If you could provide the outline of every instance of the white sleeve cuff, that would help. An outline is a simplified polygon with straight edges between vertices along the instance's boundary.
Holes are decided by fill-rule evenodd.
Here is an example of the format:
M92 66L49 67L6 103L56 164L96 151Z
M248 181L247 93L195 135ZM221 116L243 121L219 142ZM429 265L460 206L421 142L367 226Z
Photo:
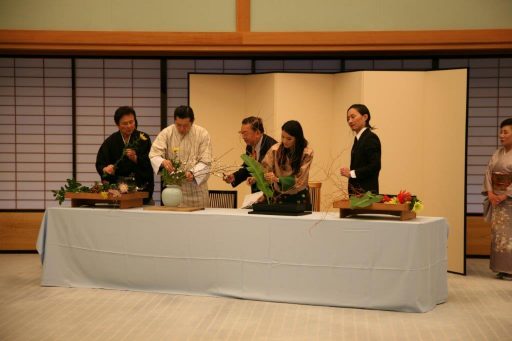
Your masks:
M153 170L155 175L157 175L159 170L162 163L165 159L159 156L156 156L150 159Z
M194 179L196 182L198 186L209 178L210 168L211 167L205 164L206 163L198 162L191 170L194 176Z

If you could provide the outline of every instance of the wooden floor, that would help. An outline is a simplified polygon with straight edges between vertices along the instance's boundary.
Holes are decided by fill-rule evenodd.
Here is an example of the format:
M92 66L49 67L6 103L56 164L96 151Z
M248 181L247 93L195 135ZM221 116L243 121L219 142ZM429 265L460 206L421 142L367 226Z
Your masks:
M489 268L487 259L468 259L468 276L449 274L449 295L448 302L438 306L431 312L421 314L263 302L225 298L173 295L112 290L45 287L39 286L41 267L37 254L0 254L0 340L512 340L512 282L495 279Z

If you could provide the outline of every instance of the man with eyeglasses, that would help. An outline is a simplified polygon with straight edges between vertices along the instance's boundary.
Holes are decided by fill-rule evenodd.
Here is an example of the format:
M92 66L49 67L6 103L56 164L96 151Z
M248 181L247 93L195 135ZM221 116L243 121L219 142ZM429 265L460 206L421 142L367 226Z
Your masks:
M243 119L240 133L245 143L247 144L246 149L246 154L252 157L259 162L262 161L270 147L277 143L273 138L265 134L262 119L258 117L250 116ZM258 191L253 177L252 177L247 169L247 165L244 163L239 170L224 177L224 181L235 187L246 180L251 186L251 192L254 193Z

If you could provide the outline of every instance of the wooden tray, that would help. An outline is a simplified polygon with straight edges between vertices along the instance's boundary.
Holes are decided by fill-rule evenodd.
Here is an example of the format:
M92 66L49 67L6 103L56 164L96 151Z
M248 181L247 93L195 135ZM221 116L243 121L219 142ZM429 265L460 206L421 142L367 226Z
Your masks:
M387 214L400 217L400 220L408 220L416 218L416 213L409 209L409 204L393 204L375 203L365 208L361 208L351 209L349 200L340 200L333 203L333 208L340 208L340 218L342 218L359 214Z
M143 205L143 199L149 197L148 192L135 192L123 194L119 197L115 198L109 196L106 200L100 193L66 193L65 198L71 199L71 207L89 206L94 206L99 203L106 203L114 205L118 205L120 209L140 207Z
M143 210L160 211L170 211L185 212L189 212L201 210L205 210L204 209L203 207L176 207L158 206L147 206L143 208Z

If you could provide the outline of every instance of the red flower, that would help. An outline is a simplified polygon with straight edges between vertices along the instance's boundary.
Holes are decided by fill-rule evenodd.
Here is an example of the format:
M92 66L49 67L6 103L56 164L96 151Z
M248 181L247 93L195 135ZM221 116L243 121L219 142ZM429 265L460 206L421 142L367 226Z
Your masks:
M389 202L391 199L389 196L385 195L384 194L381 200L381 203Z
M402 204L406 203L407 202L412 200L412 196L411 196L410 192L404 191L406 190L401 190L397 196L398 201Z

